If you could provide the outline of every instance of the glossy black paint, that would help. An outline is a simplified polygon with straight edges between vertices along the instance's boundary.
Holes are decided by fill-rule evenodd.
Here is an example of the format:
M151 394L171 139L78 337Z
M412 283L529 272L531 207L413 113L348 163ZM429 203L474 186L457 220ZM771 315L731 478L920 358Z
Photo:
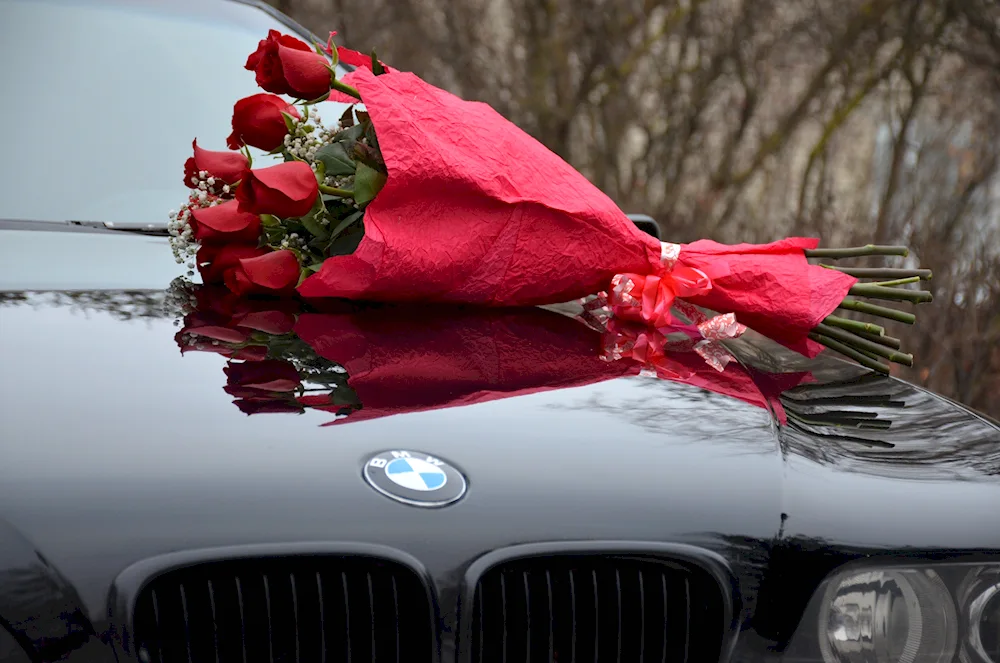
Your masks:
M243 415L220 389L223 357L199 353L180 356L158 291L32 292L31 276L0 271L0 282L21 284L0 297L3 447L0 469L0 612L17 638L42 652L38 660L111 660L111 645L120 645L128 607L122 608L122 572L149 559L215 549L243 550L317 542L321 549L338 549L338 542L392 549L424 566L437 597L442 661L454 660L468 573L496 551L519 545L586 545L691 546L723 561L738 584L733 614L739 635L733 660L763 660L791 637L812 590L829 571L848 561L876 555L942 558L959 554L1000 555L1000 432L983 418L899 380L866 377L858 367L832 359L798 360L758 341L739 341L733 348L746 364L766 369L811 370L817 380L782 395L819 411L845 393L870 400L874 413L892 422L889 430L834 436L827 427L778 426L770 412L695 386L637 377L441 410L408 414L330 428L328 413ZM378 450L411 446L449 459L469 477L469 492L459 503L440 509L418 509L387 500L364 483L360 468ZM161 241L132 236L84 259L105 260L124 245L141 256L169 253ZM117 273L110 285L149 280L152 274ZM165 284L171 275L150 271Z

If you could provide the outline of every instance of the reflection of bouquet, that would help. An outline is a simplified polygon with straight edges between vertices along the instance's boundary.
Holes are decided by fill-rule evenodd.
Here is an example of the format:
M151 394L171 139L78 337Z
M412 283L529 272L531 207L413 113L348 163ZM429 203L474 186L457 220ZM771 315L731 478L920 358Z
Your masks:
M297 39L272 31L245 63L266 93L236 102L229 148L253 146L283 157L283 164L252 170L248 153L206 151L196 145L183 175L193 194L169 223L175 255L198 269L207 283L223 283L235 293L298 293L307 297L335 297L388 302L457 303L510 306L556 303L606 291L614 314L657 327L672 324L671 304L679 298L724 314L809 357L829 347L885 373L888 361L913 363L880 326L831 315L837 307L912 322L912 314L849 299L845 295L914 302L929 301L930 295L904 286L930 276L922 270L855 270L810 265L805 258L906 254L901 246L816 251L817 240L792 238L764 245L722 245L705 239L688 245L661 243L638 230L614 203L565 162L484 104L468 102L352 50L316 47L315 51ZM335 127L324 127L315 108L329 99L365 103L366 111L348 109ZM339 58L359 68L337 80L334 65ZM278 93L299 99L289 104ZM859 285L858 278L878 279Z
M222 288L190 289L193 309L184 316L183 325L175 338L182 352L201 351L218 353L231 359L225 369L227 380L225 391L235 398L234 403L246 414L273 412L303 412L308 408L333 412L342 417L362 407L348 383L346 371L343 367L318 355L293 333L297 318L303 313L295 300L249 300L237 298Z
M213 351L228 357L226 390L245 413L302 412L307 408L332 412L353 422L398 414L474 404L538 392L582 386L616 378L641 374L693 385L771 410L782 424L786 420L777 394L810 378L806 373L770 374L745 368L719 347L706 355L713 361L725 356L724 366L705 361L706 354L695 351L696 340L672 340L651 328L614 320L603 331L570 316L538 308L502 309L431 307L342 306L321 311L308 302L285 299L249 300L235 297L224 288L177 285L173 299L183 302L184 325L175 338L183 351Z

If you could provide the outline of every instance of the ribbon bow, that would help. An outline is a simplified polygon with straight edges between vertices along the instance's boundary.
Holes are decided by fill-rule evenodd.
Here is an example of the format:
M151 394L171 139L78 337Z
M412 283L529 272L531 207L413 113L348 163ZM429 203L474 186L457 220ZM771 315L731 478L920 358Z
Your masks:
M681 248L679 244L661 243L661 259L655 273L646 275L626 273L613 276L607 302L614 317L622 320L644 324L659 331L662 337L671 332L682 332L692 339L702 339L691 348L720 373L733 357L718 341L741 336L748 329L737 321L733 312L709 318L683 298L708 293L712 288L712 277L719 278L730 273L725 263L713 269L711 276L703 270L679 264ZM690 324L679 323L671 312L674 307L689 320ZM647 346L655 352L658 346L636 339L640 344L640 353L645 355Z

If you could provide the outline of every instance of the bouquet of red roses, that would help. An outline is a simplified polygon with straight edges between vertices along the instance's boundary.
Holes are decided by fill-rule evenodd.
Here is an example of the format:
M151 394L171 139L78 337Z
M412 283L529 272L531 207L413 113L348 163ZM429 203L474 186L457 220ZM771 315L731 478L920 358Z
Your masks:
M887 361L913 363L881 326L832 315L838 307L912 323L913 314L852 299L846 295L912 302L930 301L930 293L905 287L931 276L928 270L866 270L812 265L806 258L906 254L903 247L816 250L817 239L791 238L763 245L724 245L705 240L683 245L661 242L638 230L621 210L568 164L484 104L464 101L409 74L389 68L378 60L344 48L314 47L273 30L245 63L265 92L236 102L228 145L233 150L254 146L284 159L281 164L251 169L250 152L195 150L185 166L184 180L193 190L188 202L170 220L173 247L178 260L197 267L206 283L224 284L235 293L297 293L304 297L403 302L522 306L562 302L602 292L612 314L658 328L674 325L673 303L682 300L733 317L738 324L709 324L717 338L737 336L747 326L809 357L828 346L878 371L888 372ZM323 126L318 111L326 100L363 102L365 111L352 105L334 127ZM338 60L357 68L338 80L335 69Z

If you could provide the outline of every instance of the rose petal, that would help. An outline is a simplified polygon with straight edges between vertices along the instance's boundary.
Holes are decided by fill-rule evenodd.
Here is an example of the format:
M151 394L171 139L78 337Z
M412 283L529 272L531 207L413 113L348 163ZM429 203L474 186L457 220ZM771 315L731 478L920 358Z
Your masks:
M240 260L240 265L244 273L250 282L264 288L274 290L284 290L292 288L297 284L300 274L300 265L294 253L290 249L271 252L258 257Z

